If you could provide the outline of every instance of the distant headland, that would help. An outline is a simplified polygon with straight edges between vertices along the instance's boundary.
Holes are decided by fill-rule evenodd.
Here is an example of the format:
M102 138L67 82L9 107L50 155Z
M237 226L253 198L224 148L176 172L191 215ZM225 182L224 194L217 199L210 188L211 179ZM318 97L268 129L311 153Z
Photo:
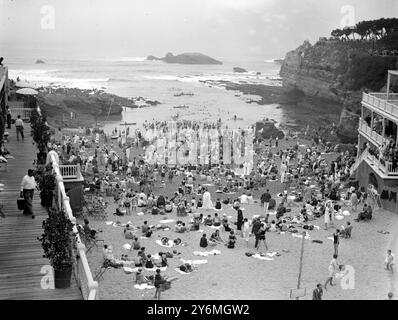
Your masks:
M157 57L151 55L147 57L147 60L154 61L162 61L167 63L184 64L203 64L220 65L223 63L222 62L210 57L200 53L183 53L178 55L174 55L171 53L167 53L165 57L161 58L157 58Z

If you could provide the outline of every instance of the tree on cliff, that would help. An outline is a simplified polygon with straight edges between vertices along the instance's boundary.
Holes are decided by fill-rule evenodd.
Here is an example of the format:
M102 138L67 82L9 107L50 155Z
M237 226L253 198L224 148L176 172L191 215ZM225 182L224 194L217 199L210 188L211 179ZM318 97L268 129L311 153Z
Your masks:
M382 19L367 21L362 21L358 23L352 27L346 27L342 30L338 29L333 30L331 34L334 38L345 40L349 40L349 37L352 35L353 40L355 40L355 33L361 36L361 40L369 40L371 39L376 40L380 40L398 31L398 18L380 18Z

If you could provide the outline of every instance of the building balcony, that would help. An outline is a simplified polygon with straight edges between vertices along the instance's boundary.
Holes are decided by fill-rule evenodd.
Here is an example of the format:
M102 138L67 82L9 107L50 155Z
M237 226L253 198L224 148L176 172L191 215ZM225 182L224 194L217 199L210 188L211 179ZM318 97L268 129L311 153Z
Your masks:
M398 94L394 93L389 93L388 95L385 93L363 93L362 102L364 104L369 108L372 109L380 114L398 122Z
M389 140L376 132L377 131L372 130L372 129L365 121L361 119L359 122L359 132L369 140L376 146L378 147L383 144L386 145L389 143Z
M398 178L398 168L393 169L393 165L392 162L388 161L384 161L384 164L378 159L374 156L368 153L366 158L365 161L377 172L378 172L381 177L386 178Z

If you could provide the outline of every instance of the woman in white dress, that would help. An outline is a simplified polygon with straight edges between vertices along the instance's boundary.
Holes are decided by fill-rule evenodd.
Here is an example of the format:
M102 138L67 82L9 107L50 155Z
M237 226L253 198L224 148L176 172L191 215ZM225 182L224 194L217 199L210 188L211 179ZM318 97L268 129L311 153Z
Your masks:
M203 195L203 207L205 210L209 210L213 209L213 204L211 200L211 196L210 192L206 189L206 190Z
M326 204L326 207L324 216L325 230L327 230L329 225L331 222L331 217L333 213L333 208L331 204L331 202L330 202Z
M336 273L340 270L337 260L338 255L334 254L332 259L328 268L329 273L328 278L325 283L324 288L327 289L327 285L328 283L332 286L336 285L334 284L333 283L333 279L336 275Z
M243 228L243 232L242 234L245 241L248 247L249 244L249 240L251 231L251 225L247 218L244 219Z

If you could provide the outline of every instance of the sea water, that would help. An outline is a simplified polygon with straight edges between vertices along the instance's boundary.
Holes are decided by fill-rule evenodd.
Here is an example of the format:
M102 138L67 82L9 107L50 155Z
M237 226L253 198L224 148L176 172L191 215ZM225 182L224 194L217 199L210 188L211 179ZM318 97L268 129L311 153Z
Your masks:
M124 97L143 97L147 99L160 101L159 105L134 109L126 108L123 112L121 120L104 123L105 130L109 132L116 127L120 127L121 122L136 122L138 127L145 121L164 121L171 120L178 114L179 119L186 119L210 122L214 122L220 118L231 128L244 128L263 118L269 118L282 123L288 117L278 105L260 105L256 103L248 103L248 99L259 100L259 96L243 95L235 91L227 91L222 85L205 83L202 81L228 81L241 84L259 84L281 86L280 82L274 79L279 75L280 65L270 60L251 60L233 61L223 60L223 65L197 65L169 64L159 61L148 61L143 57L125 57L80 59L64 58L44 59L46 64L36 64L34 57L20 56L6 57L6 64L9 68L9 77L15 80L18 76L20 81L28 86L46 86L91 89L95 88ZM245 68L248 73L234 73L232 68L237 66ZM193 95L174 96L180 93L192 93ZM184 105L190 107L182 109L174 107ZM234 115L240 120L234 121Z

